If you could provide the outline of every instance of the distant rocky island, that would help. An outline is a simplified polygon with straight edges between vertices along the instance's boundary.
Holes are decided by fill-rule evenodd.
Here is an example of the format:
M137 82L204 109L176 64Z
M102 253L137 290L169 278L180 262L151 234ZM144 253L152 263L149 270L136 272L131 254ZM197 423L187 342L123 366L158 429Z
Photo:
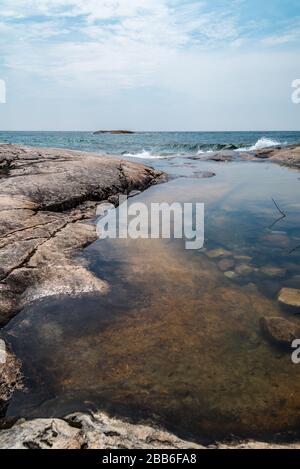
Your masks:
M94 135L105 134L119 135L128 134L132 134L136 133L134 131L124 130L98 130L93 133Z

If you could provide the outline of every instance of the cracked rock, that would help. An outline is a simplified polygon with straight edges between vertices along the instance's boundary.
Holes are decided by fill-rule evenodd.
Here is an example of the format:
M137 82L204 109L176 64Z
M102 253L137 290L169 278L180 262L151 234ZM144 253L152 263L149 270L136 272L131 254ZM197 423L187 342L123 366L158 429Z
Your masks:
M164 179L160 172L145 166L95 154L58 149L45 149L3 144L0 147L0 165L2 172L0 185L0 325L4 325L15 314L29 302L43 297L58 294L75 295L92 292L105 293L108 288L106 283L92 274L84 264L73 258L77 251L96 240L97 236L95 227L92 223L98 203L111 197L117 198L119 194L129 194L133 191L142 190Z

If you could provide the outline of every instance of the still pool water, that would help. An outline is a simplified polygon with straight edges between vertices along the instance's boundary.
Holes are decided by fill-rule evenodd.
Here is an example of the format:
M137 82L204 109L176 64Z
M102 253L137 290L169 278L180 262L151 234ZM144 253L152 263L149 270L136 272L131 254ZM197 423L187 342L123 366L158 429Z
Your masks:
M114 415L125 416L135 421L154 422L184 437L206 442L231 436L261 438L292 437L300 431L300 366L292 364L290 354L270 343L261 331L260 322L261 317L279 316L300 324L299 310L287 309L278 303L277 296L282 286L300 288L300 172L262 162L214 163L176 158L164 165L172 176L168 183L153 187L131 200L149 203L155 201L205 202L205 246L200 251L187 251L180 240L113 240L97 241L83 252L83 256L94 273L110 283L110 292L104 296L87 296L75 299L59 298L32 304L8 324L2 334L22 361L27 391L15 393L7 412L8 417L22 416L29 417L63 416L73 411L103 409ZM236 271L233 280L225 277L220 259L211 257L211 251L217 248L226 249L231 271ZM203 179L198 177L200 169L216 173L215 178ZM281 219L278 207L287 216Z

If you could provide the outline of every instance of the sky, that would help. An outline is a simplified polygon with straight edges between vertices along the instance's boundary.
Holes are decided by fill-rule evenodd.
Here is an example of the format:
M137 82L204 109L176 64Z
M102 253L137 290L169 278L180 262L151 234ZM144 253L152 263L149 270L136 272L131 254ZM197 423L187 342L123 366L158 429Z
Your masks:
M0 0L0 80L5 80L7 93L6 104L0 104L0 130L94 130L103 129L212 131L239 130L300 130L300 106L291 103L292 82L300 77L300 0L37 0Z

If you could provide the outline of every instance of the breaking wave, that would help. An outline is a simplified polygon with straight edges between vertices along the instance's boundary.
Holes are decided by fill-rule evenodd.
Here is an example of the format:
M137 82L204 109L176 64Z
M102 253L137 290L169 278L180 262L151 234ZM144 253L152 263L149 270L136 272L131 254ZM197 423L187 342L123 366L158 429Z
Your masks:
M198 143L193 144L187 143L172 143L160 146L151 150L142 149L142 151L130 152L124 151L122 156L142 159L160 159L173 158L177 156L185 156L198 155L225 150L241 152L252 151L257 151L262 149L271 147L282 146L282 143L274 139L262 137L254 145L243 143L239 144L227 143Z
M123 156L128 157L144 159L160 159L165 157L161 155L155 155L148 151L144 150L142 152L138 153L123 153Z
M266 148L280 146L282 146L282 143L276 140L275 140L268 138L264 137L260 139L252 146L247 148L247 147L240 148L237 150L242 151L253 151L260 150Z

